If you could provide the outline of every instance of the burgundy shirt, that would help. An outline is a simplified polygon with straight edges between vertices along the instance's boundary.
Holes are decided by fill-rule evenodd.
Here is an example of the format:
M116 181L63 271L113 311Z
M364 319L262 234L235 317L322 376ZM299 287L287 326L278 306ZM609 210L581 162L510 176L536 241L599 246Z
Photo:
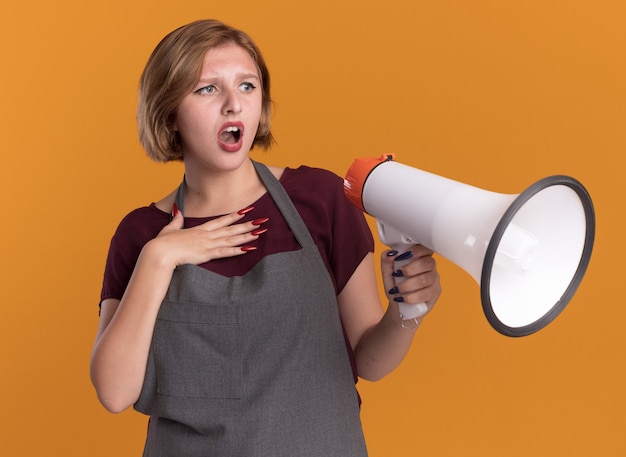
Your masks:
M342 179L330 171L304 166L294 169L286 168L280 180L311 234L331 277L337 294L339 294L367 253L374 251L374 240L362 212L346 199ZM154 204L136 209L127 215L120 223L112 239L105 268L101 299L112 298L121 299L127 286L139 255L145 243L154 238L170 220L170 214L160 210ZM210 261L200 266L216 273L229 277L243 275L265 256L275 253L296 250L300 248L284 219L267 192L253 204L254 210L245 215L241 222L269 216L269 221L261 226L270 229L251 244L258 248L243 255ZM215 217L202 218L185 218L185 227L192 227ZM351 360L353 355L348 343Z

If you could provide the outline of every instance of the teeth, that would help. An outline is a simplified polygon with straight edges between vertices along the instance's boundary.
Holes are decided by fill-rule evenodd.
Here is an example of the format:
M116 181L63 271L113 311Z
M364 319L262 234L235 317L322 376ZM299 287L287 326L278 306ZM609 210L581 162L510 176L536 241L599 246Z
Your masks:
M223 131L228 132L237 132L239 131L239 127L235 126L229 126Z

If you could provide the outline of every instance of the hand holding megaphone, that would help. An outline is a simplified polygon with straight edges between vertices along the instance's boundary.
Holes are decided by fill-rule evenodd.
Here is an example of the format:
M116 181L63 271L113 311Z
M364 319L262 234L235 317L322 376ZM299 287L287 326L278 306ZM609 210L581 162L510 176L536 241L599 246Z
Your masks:
M377 225L379 237L383 243L391 248L395 252L399 253L394 259L394 270L398 271L413 260L413 256L409 255L411 248L417 244L408 238L393 227L377 220ZM425 302L411 303L406 301L402 297L402 301L398 301L396 297L400 314L402 321L406 321L413 320L415 324L429 312L430 308ZM392 275L396 286L397 286L406 280L405 275Z
M344 184L345 194L356 206L376 218L381 242L402 253L410 245L421 244L452 261L471 275L480 285L483 310L493 328L506 336L523 336L537 331L549 323L563 310L574 294L584 275L590 259L595 235L595 217L591 198L581 183L571 177L559 175L543 178L518 195L502 194L484 190L395 162L392 155L385 155L378 159L357 158L348 171ZM427 311L425 304L403 305L401 311L404 319L416 319Z

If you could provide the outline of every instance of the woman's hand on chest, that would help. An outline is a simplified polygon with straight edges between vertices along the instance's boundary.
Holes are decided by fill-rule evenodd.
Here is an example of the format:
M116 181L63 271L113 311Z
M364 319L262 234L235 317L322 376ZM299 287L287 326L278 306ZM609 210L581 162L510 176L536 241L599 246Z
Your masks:
M183 228L183 215L176 210L171 222L162 229L156 237L145 245L144 251L148 251L155 260L174 269L177 265L190 264L198 265L215 259L242 255L252 249L247 244L257 239L266 230L260 227L268 218L262 218L242 223L238 223L248 211L249 208L220 217L191 228Z

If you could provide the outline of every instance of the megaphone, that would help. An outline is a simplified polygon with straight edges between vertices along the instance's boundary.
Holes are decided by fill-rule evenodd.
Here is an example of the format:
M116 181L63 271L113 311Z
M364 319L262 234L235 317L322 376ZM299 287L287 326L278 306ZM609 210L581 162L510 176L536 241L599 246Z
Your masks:
M385 245L400 251L414 244L422 244L461 267L479 283L484 314L493 328L504 335L514 337L529 335L545 327L561 313L576 291L587 269L593 246L595 231L595 218L592 200L583 185L572 177L560 175L547 177L533 184L520 194L502 194L481 189L396 162L393 155L384 155L379 158L357 158L348 170L344 183L345 195L359 208L376 219L379 237ZM400 303L403 319L417 318L425 313L425 305Z

